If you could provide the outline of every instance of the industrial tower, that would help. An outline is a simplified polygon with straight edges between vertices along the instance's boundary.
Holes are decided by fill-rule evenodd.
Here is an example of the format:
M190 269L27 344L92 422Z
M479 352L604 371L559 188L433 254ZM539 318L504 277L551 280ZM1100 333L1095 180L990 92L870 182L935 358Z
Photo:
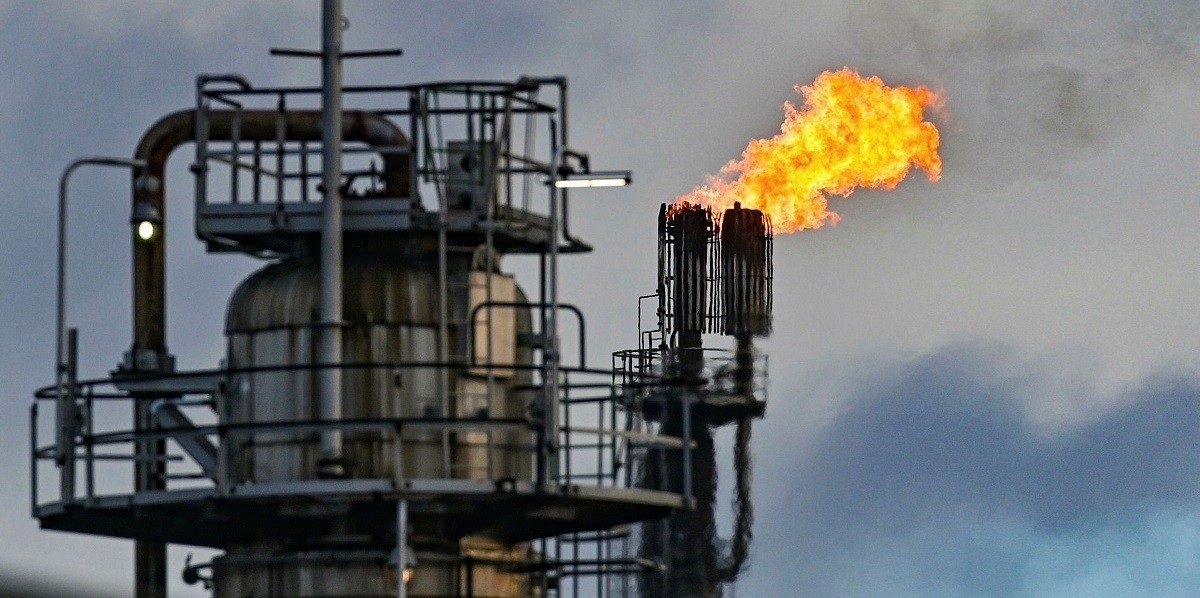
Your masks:
M569 232L569 190L629 183L629 172L594 171L589 156L568 142L568 85L563 77L524 77L516 81L448 81L403 85L342 86L341 58L390 52L343 52L340 2L326 0L321 52L279 51L323 58L321 87L258 87L238 75L199 75L194 107L166 115L147 129L130 160L113 161L130 167L134 339L114 371L97 379L79 376L76 335L63 314L65 242L61 212L56 382L38 391L31 412L32 512L44 528L133 539L137 598L166 596L166 543L213 547L225 552L208 563L187 563L183 579L209 587L215 597L447 597L716 596L742 566L749 537L749 421L763 413L763 375L750 340L770 330L770 227L759 211L738 209L715 216L702 208L660 213L658 323L642 334L640 348L614 354L610 369L596 368L587 360L584 313L559 299L560 259L592 249ZM212 370L177 371L166 337L164 214L183 202L166 196L165 167L175 148L192 146L194 232L211 253L243 253L266 261L230 297L225 324L227 357ZM738 424L738 520L731 558L718 555L713 539L713 427ZM537 280L525 290L501 267L503 258L534 260ZM727 354L702 348L701 336L711 332L737 341ZM562 346L564 328L579 344Z

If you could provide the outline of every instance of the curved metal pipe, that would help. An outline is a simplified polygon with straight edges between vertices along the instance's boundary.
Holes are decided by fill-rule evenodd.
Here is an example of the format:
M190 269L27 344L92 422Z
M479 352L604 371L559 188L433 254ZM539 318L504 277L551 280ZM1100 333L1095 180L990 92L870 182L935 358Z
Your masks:
M166 230L164 222L162 232L150 241L135 240L133 248L134 260L133 346L131 350L131 369L159 369L137 367L154 363L154 357L140 357L149 353L165 355L164 247ZM145 167L133 170L133 203L146 202L165 216L165 166L170 153L179 146L196 139L196 111L189 109L168 114L149 127L135 148L134 159L144 161ZM224 110L207 112L207 139L212 140L231 140L236 117L239 140L275 141L278 112L274 110ZM406 147L409 142L402 130L384 116L368 111L344 111L342 119L344 139L379 147ZM284 112L285 141L317 141L321 139L320 110L297 110ZM397 152L381 151L385 189L392 195L407 195L410 188L409 156ZM205 168L203 164L194 164L192 170Z
M202 74L197 77L197 87L203 90L208 83L219 82L232 83L238 86L241 90L247 91L253 88L245 77L236 73L225 73L223 74Z

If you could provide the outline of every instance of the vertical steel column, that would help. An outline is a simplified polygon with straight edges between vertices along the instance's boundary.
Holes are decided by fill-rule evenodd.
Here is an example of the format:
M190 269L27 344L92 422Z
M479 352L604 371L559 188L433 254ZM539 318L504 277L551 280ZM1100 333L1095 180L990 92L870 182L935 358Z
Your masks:
M158 222L156 233L144 239L135 230L132 238L133 264L133 343L121 367L126 373L151 374L167 372L173 369L173 361L166 348L165 275L165 222ZM152 145L139 144L136 154L139 158L133 174L133 209L135 213L165 214L163 184L166 159L173 144ZM135 540L135 598L166 598L167 558L165 541ZM139 493L165 489L164 465L165 439L147 440L137 439L134 443L134 490ZM149 401L155 397L133 392L133 416L135 431L140 434L153 428L154 424L149 409ZM165 134L165 130L151 128L154 133ZM164 135L155 141L167 141L168 137ZM146 141L152 134L149 130L142 141Z
M551 165L547 242L548 246L548 312L545 317L543 357L543 406L543 431L546 453L542 460L543 473L540 477L544 485L543 490L548 490L552 480L558 476L558 454L559 442L558 433L559 349L557 331L558 291L558 239L559 221L558 202L560 198L560 191L555 184L563 157L563 148L552 121L552 141L555 145Z
M148 373L169 371L172 367L166 344L165 275L165 222L161 222L156 235L144 240L133 234L133 342L123 368L129 372ZM167 561L166 542L136 539L134 546L135 574L135 598L166 598ZM136 440L135 444L134 485L136 493L165 489L162 456L165 451L165 440ZM166 159L165 155L146 161L146 167L135 170L133 183L134 209L144 202L160 214L164 214L164 197L162 187ZM135 430L142 433L154 426L148 409L150 397L134 394L133 414Z
M408 560L408 542L407 537L408 503L406 499L399 499L397 503L396 511L397 541L397 598L407 598L407 581L405 577L405 571L409 565Z
M171 366L166 346L165 279L165 222L159 224L159 232L150 239L139 239L135 231L133 241L133 302L134 340L123 368L133 372L166 372ZM167 598L167 565L166 542L136 539L134 546L135 574L135 598ZM160 459L165 451L165 442L161 440L136 440L135 444L134 485L136 493L165 489L163 463ZM164 159L135 172L134 187L134 206L146 201L160 214L164 214L162 188ZM135 395L133 409L134 426L137 433L148 430L153 426L148 397Z
M558 188L554 183L564 162L565 152L568 147L565 99L565 80L561 80L560 94L558 139L553 141L556 147L551 186L552 197L549 208L548 240L550 253L549 286L549 311L546 335L549 349L547 353L548 397L547 419L550 432L548 448L552 457L549 461L553 474L558 475L560 466L559 453L559 370L561 359L558 331L558 246L561 223L560 202L565 208L567 191Z
M323 421L341 420L342 380L342 278L343 259L341 179L342 107L342 0L322 0L322 134L324 199L320 257L321 291L320 385L320 416ZM321 455L320 476L338 477L346 473L342 459L342 431L332 427L321 432Z

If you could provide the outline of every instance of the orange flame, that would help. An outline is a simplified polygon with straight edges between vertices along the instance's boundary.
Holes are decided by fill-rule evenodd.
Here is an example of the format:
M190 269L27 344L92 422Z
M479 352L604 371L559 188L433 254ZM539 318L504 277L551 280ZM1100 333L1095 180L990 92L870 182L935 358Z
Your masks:
M934 124L924 121L925 106L939 107L940 96L925 87L887 87L879 77L863 77L847 67L837 71L824 71L811 86L796 86L805 99L804 110L798 110L789 102L784 103L785 117L780 133L772 138L751 140L740 160L731 161L721 169L721 175L709 177L708 183L677 199L676 203L706 204L719 214L739 200L743 207L762 210L770 217L776 232L789 232L836 223L840 216L828 210L826 193L847 196L858 187L893 189L907 174L913 164L926 171L931 182L940 179L939 133Z

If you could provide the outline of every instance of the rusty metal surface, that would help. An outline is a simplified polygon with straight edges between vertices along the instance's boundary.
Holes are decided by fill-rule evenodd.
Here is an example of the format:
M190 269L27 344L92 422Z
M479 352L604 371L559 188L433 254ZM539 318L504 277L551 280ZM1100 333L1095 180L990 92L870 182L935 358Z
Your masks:
M766 216L759 210L743 209L735 204L735 208L724 211L720 225L721 279L721 292L723 303L723 333L727 335L749 335L762 336L770 333L772 312L772 265L770 224Z

